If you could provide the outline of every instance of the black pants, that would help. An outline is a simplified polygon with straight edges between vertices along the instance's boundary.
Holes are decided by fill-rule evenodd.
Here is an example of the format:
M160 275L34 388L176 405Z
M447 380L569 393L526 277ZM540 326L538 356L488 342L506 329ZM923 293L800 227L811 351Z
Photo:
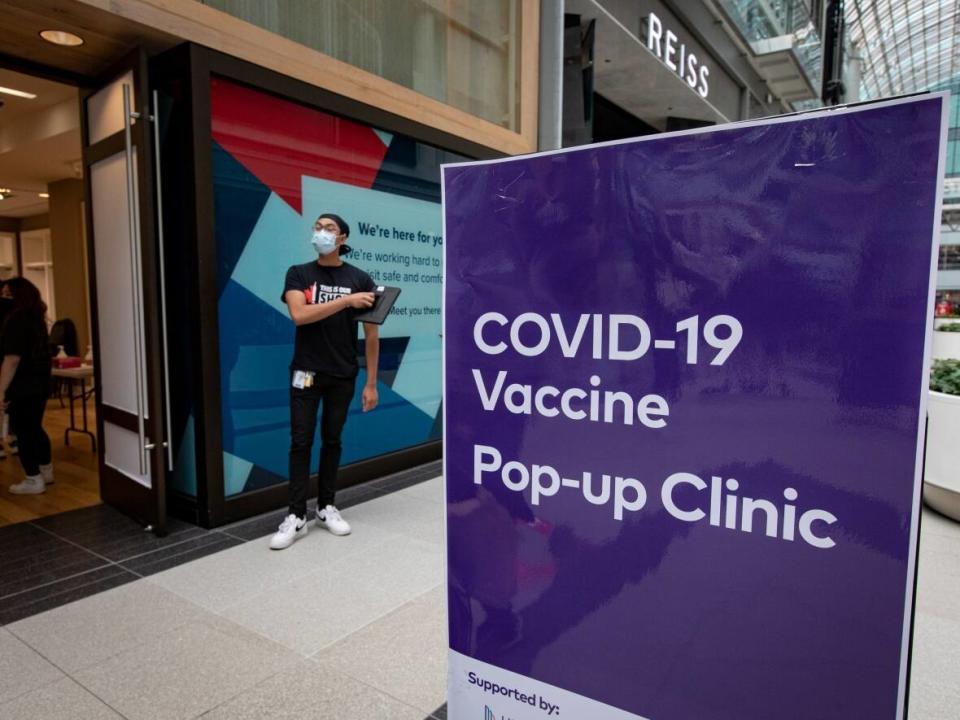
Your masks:
M20 461L27 477L39 475L39 466L49 464L51 460L51 446L49 438L41 425L46 407L47 399L46 394L12 399L8 408L11 432L17 436Z
M354 394L355 378L339 378L317 373L314 379L312 387L301 389L291 387L290 403L291 413L291 444L289 456L290 502L289 512L301 518L306 516L306 509L310 459L318 411L322 401L321 434L322 444L318 471L319 481L318 506L322 508L329 504L334 504L338 469L342 452L341 435Z

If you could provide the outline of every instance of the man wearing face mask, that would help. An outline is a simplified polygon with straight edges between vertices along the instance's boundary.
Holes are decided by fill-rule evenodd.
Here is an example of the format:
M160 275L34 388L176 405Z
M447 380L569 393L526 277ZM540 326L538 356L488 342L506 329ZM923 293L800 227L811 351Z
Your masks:
M291 443L289 461L290 511L270 543L270 548L284 549L308 532L306 510L310 458L318 411L321 406L321 449L319 469L319 490L316 523L336 535L350 534L350 526L341 516L334 503L337 473L341 454L341 434L353 396L358 372L357 351L358 322L354 317L374 304L374 282L367 273L343 261L341 256L351 252L345 241L350 231L348 224L337 214L324 213L315 222L312 243L318 254L316 261L290 267L287 273L282 298L296 327L294 356L291 365ZM364 412L374 409L379 401L376 387L379 353L378 325L364 323L366 367L366 383L362 392L362 407Z

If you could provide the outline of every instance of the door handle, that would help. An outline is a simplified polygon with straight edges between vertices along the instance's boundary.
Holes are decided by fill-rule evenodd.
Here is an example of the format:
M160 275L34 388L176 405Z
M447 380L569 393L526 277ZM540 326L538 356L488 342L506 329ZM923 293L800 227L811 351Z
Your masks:
M160 300L160 316L163 350L165 413L164 412L166 439L165 443L168 471L173 472L173 455L172 415L170 395L169 351L167 325L167 310L165 276L165 248L161 176L160 139L160 113L158 91L153 90L153 114L154 144L156 175L156 187L159 266Z
M130 255L133 321L134 329L134 351L136 398L139 442L139 475L146 475L147 464L144 407L144 381L143 360L144 352L142 327L143 323L139 247L140 243L139 222L139 209L137 200L134 170L134 158L131 127L134 114L131 105L131 87L125 82L122 87L123 101L127 191L128 195L128 215L130 238Z

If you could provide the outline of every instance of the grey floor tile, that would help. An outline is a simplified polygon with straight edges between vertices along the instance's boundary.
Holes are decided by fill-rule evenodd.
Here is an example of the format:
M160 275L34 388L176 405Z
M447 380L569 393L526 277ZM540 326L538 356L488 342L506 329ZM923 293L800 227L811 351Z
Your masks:
M948 620L937 616L919 612L916 619L911 680L910 709L909 720L955 720L960 714L960 677L957 672L960 667L960 621Z
M10 702L0 705L0 716L6 720L123 720L121 716L104 703L71 679L64 678L25 694Z
M0 628L0 705L26 693L51 683L64 677L63 673L36 652L6 630ZM0 710L0 716L4 715Z
M444 545L445 519L445 509L442 503L427 501L405 494L409 491L403 491L375 499L351 509L350 517L401 535L440 546Z
M8 630L66 672L71 673L95 664L130 648L138 646L160 635L170 633L178 627L205 614L203 610L167 590L141 580L93 596L7 626Z
M112 531L118 528L124 529L131 524L137 525L131 519L108 504L99 504L79 509L45 517L35 520L33 524L43 527L61 536L74 538L90 533L97 533L103 531Z
M106 565L108 561L29 524L18 527L16 533L6 533L9 545L4 542L0 556L0 597L16 594L25 590L56 581Z
M207 534L209 531L173 518L168 521L167 534L163 537L158 537L154 533L145 531L139 524L108 505L98 505L40 519L33 523L58 536L113 561L119 561L156 550Z
M7 625L24 619L97 594L137 580L137 576L115 565L106 565L99 568L61 580L46 584L0 599L0 625Z
M341 510L351 508L390 493L388 490L376 488L369 484L360 485L341 492L337 494L336 505Z
M401 492L402 495L414 497L420 500L425 500L440 503L444 503L444 490L442 477L435 477L406 489Z
M447 720L447 703L445 703L438 708L425 720Z
M423 720L423 713L400 702L355 679L333 671L320 672L314 663L304 661L289 670L272 677L203 716L203 720L329 720L340 718L352 720Z
M4 550L3 556L0 560L0 566L10 559L16 559L37 552L37 543L48 539L52 536L27 521L0 527L0 546Z
M203 617L189 622L73 675L77 681L130 720L183 720L194 718L245 691L277 673L294 666L302 659L276 644L210 613L205 613Z
M389 493L400 491L414 487L423 483L431 478L423 474L407 474L402 476L377 480L370 483L373 487Z
M134 557L120 563L121 566L141 576L148 576L197 559L217 553L240 544L242 540L217 532L210 532L176 544L172 544L145 554Z
M286 509L281 509L253 518L227 525L219 529L223 533L242 540L252 540L264 537L275 532L283 520L286 514Z
M447 653L446 586L439 586L397 610L345 638L314 656L324 673L336 670L368 683L385 693L421 710L421 716L430 714L446 699Z
M411 478L426 479L438 476L442 473L442 461L438 460L384 476L372 481L372 484L379 486L389 486L401 483Z
M943 535L960 540L960 523L924 506L921 527L921 531L925 536L930 534Z
M338 562L332 567L276 588L225 610L225 616L304 655L310 655L386 614L439 584L443 578L442 551L438 546L394 535L390 540Z
M938 528L934 526L925 519L921 530L920 545L921 555L929 549L940 551L954 552L960 556L960 523L955 523L953 527Z
M257 539L152 576L150 581L162 586L209 610L217 612L311 574L330 570L340 561L384 543L394 536L384 530L354 522L354 533L345 537L335 537L325 530L315 528L312 521L308 535L282 551L270 551L267 538Z
M939 532L925 517L920 542L920 554L918 568L917 601L918 612L927 612L960 624L960 526L942 528Z

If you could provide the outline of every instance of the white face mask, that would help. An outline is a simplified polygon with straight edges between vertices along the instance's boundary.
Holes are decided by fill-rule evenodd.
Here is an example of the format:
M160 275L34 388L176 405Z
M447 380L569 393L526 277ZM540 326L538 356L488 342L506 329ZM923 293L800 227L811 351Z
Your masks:
M332 232L328 230L320 230L313 233L311 243L319 255L328 255L336 249L336 235Z

